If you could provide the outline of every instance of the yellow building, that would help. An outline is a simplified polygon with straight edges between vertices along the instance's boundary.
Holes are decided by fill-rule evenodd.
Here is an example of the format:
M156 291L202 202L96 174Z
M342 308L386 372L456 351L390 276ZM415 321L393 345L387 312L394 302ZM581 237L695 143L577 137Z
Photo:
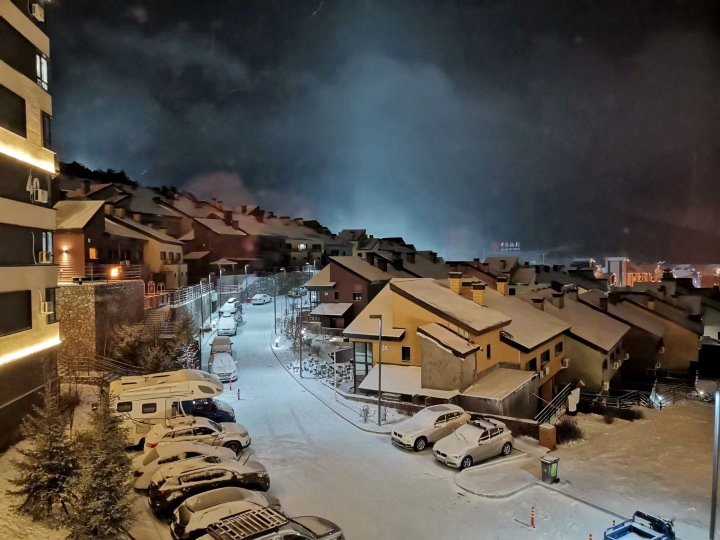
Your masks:
M8 445L17 434L22 417L39 401L41 391L46 383L55 380L56 349L60 341L54 307L57 273L53 258L53 236L56 218L53 205L57 198L55 154L52 150L51 124L52 104L48 83L49 40L41 25L42 4L0 0L0 235L3 239L3 248L0 252L0 450ZM28 11L31 4L36 9Z

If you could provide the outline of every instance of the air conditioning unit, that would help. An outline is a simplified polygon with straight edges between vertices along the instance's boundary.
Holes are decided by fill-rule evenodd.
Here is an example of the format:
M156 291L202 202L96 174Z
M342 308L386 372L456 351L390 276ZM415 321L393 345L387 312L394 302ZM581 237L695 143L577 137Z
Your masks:
M48 203L49 197L47 190L37 188L33 190L33 199L36 203L40 203L44 204Z
M53 313L54 311L54 303L52 302L46 301L42 301L41 304L40 310L42 315L49 315Z
M665 347L663 346L661 346L658 351L660 354L664 354L665 352Z
M53 262L52 257L52 253L48 251L40 251L39 254L39 259L38 259L40 264L52 264Z
M568 368L569 366L569 358L563 358L561 361L561 367L564 368Z
M540 379L543 379L545 375L545 370L541 370L538 374Z
M623 362L628 361L630 357L629 353L625 353L623 357Z
M614 370L618 370L620 367L621 363L619 361L615 361L614 363L613 361L613 368Z
M603 382L602 387L602 391L605 392L609 391L609 382Z
M41 4L37 3L33 3L31 10L33 17L40 22L45 22L45 15L44 8Z

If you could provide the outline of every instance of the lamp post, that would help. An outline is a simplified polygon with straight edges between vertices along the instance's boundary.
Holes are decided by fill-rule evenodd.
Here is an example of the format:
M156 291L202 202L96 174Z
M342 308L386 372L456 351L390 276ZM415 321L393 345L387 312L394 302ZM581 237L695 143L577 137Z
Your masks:
M248 295L248 273L247 275L248 267L250 265L246 264L244 265L245 275L245 301L247 301Z
M378 418L378 426L382 425L381 424L381 382L382 360L382 315L370 315L370 319L374 319L378 320L379 325L378 336L378 341L379 345L378 350Z
M713 449L713 469L712 488L711 505L710 528L709 540L714 540L715 536L716 511L717 507L718 472L718 457L720 442L720 389L715 391L714 408L714 426Z
M299 374L300 378L303 378L303 374L302 355L303 339L305 331L304 329L301 329L300 336L300 369Z

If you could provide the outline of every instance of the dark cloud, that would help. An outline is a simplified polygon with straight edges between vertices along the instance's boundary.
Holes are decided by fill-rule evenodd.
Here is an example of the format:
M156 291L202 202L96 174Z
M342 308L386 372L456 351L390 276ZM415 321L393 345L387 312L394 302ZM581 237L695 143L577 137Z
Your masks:
M719 184L714 178L720 162L720 104L714 95L720 84L716 11L712 2L545 2L368 0L211 2L165 1L91 3L81 0L60 5L51 11L57 136L63 161L80 160L91 166L124 168L135 178L151 184L174 184L210 194L216 184L227 202L243 203L249 197L277 212L319 219L332 228L364 226L379 235L400 235L449 257L479 256L494 240L518 240L530 249L561 247L569 254L622 254L659 259L717 260Z

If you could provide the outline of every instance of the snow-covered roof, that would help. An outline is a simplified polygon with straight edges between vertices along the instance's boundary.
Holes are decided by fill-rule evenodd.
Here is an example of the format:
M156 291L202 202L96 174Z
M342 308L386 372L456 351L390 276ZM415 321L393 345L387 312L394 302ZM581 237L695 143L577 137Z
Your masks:
M467 396L480 397L497 400L501 400L522 387L530 381L535 374L535 372L516 369L500 368L496 368L480 378L476 383L465 390L462 394Z
M427 278L395 278L390 283L391 290L407 299L470 332L478 334L508 325L511 321L509 317L489 307L479 305L453 292L439 284L436 280Z
M563 333L570 328L570 324L534 307L516 296L506 296L487 286L484 293L485 305L509 317L511 321L504 329L506 338L526 349L531 350Z
M163 243L177 245L182 245L182 242L162 232L147 225L145 225L127 217L122 218L115 216L109 218L116 223L120 223L145 235Z
M139 185L135 186L126 186L122 185L121 189L130 196L126 206L129 212L157 215L168 217L177 217L178 214L163 204L159 204L156 200L161 198L160 194L150 188Z
M631 328L629 326L583 303L573 300L566 294L563 299L563 308L557 308L551 301L553 289L542 289L519 296L524 300L530 303L532 298L537 298L541 297L545 299L544 306L545 312L557 318L565 321L571 325L570 334L575 336L607 352L612 350Z
M228 236L247 236L247 234L241 230L232 227L228 225L221 219L205 218L195 218L195 220L217 234Z
M83 229L88 223L104 205L104 201L84 201L67 200L57 202L54 206L56 213L56 224L57 230Z
M309 315L316 316L327 316L338 317L343 316L352 305L352 303L320 303Z
M451 351L457 357L464 358L480 349L480 345L470 342L461 336L452 331L447 328L436 323L431 323L418 327L417 333L430 339L430 340Z
M221 258L217 260L209 263L209 264L213 265L224 266L234 266L238 264L236 261L230 260L225 258Z
M353 273L371 282L385 282L390 281L391 276L385 272L374 266L357 256L336 256L330 257L331 265L334 263L343 267Z
M519 267L513 274L511 278L511 284L519 284L526 285L531 284L535 282L535 278L536 272L534 267Z
M166 201L166 204L188 216L196 218L206 218L212 215L222 217L222 213L207 203L202 201L197 201L190 197L184 194L177 197L179 198Z
M388 364L383 363L382 368L382 392L388 392L409 395L418 395L446 399L450 399L458 394L459 390L440 390L423 388L421 382L421 368L414 366L407 366ZM359 386L360 390L373 391L378 391L378 375L379 369L376 364Z
M132 238L147 241L149 237L121 224L105 218L105 224L104 229L106 233L112 236L116 236L128 238Z
M629 305L622 301L615 303L607 301L607 313L629 324L640 328L654 335L659 338L663 337L665 333L665 328L663 324L655 319L652 314L643 312L642 308L636 307ZM600 297L606 295L600 291L594 290L579 295L579 300L596 308L600 308Z
M328 265L314 275L311 279L307 281L304 285L307 288L334 287L335 283L330 281L330 266Z
M191 229L191 230L184 234L179 237L179 240L184 241L194 240L195 238L195 233L194 229Z
M366 233L366 229L344 229L338 233L338 237L343 240L352 241L359 241Z
M343 332L344 337L363 339L376 339L378 335L378 321L374 319L370 319L370 314L378 314L382 315L383 321L383 328L382 335L383 339L398 340L403 337L405 330L401 328L395 328L393 318L393 294L390 290L390 288L386 286L379 292Z
M191 252L184 254L183 258L186 260L197 260L202 258L206 256L211 252L209 251L193 251L195 252Z

